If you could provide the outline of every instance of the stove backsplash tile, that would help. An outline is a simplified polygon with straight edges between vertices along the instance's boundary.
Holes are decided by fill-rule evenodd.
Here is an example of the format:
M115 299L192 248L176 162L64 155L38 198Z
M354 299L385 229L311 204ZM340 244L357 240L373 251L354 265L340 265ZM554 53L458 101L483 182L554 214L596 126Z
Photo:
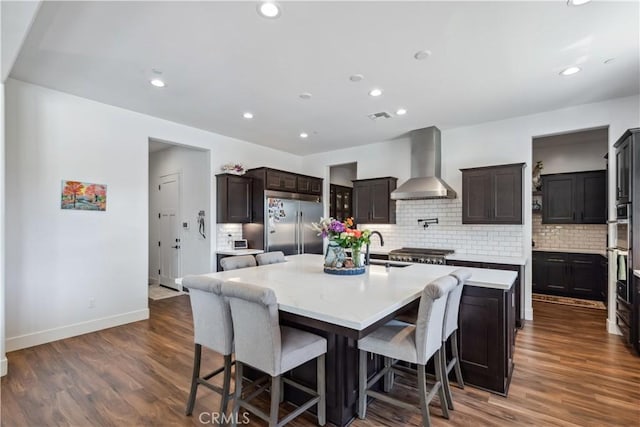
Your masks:
M463 225L461 221L462 217L462 203L460 199L437 199L435 200L398 200L396 206L396 224L361 224L358 228L366 228L380 231L384 238L385 246L381 248L377 236L372 237L372 249L391 249L403 247L422 247L442 249L452 249L461 254L507 256L522 256L524 233L524 225ZM423 218L439 218L439 224L432 224L426 229L416 221Z

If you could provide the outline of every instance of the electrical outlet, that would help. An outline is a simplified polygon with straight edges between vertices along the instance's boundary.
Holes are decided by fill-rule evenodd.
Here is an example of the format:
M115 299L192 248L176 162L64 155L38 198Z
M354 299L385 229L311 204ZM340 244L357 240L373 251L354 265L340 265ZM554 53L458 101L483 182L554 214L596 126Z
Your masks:
M89 301L88 308L94 308L96 307L96 303L94 298L90 298Z

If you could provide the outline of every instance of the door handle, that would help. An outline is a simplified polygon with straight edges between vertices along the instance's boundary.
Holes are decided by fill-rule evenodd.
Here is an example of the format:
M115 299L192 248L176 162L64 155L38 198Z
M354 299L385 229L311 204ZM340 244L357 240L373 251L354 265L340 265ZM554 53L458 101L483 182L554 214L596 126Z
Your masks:
M178 245L174 246L171 246L171 248L178 249L180 249L180 246Z

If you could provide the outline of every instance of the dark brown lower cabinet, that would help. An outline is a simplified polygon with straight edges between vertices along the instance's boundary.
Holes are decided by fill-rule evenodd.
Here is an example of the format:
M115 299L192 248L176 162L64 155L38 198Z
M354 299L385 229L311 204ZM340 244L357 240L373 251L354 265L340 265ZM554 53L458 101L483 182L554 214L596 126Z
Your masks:
M507 395L513 368L513 358L515 343L515 301L513 287L509 291L471 286L465 286L461 302L459 322L461 368L465 383L502 395Z
M459 260L447 260L447 265L476 268L483 268L490 269L514 271L518 273L513 286L513 290L515 298L515 312L514 312L516 327L518 328L522 328L524 321L524 314L523 305L524 307L521 279L524 275L524 266L508 264L504 264L480 262L463 261Z
M533 267L532 286L533 292L537 293L603 301L606 300L607 278L607 265L606 258L598 254L569 253L555 252L533 251Z

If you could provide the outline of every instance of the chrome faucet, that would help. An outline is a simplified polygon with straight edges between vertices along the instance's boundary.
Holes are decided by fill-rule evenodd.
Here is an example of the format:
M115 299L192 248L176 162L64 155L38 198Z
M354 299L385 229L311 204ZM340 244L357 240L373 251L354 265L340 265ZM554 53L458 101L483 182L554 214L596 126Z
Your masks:
M369 242L366 246L366 254L365 265L369 265L370 263L370 244ZM374 234L379 236L381 246L384 246L384 242L383 237L379 231L371 231L371 236L375 235Z

